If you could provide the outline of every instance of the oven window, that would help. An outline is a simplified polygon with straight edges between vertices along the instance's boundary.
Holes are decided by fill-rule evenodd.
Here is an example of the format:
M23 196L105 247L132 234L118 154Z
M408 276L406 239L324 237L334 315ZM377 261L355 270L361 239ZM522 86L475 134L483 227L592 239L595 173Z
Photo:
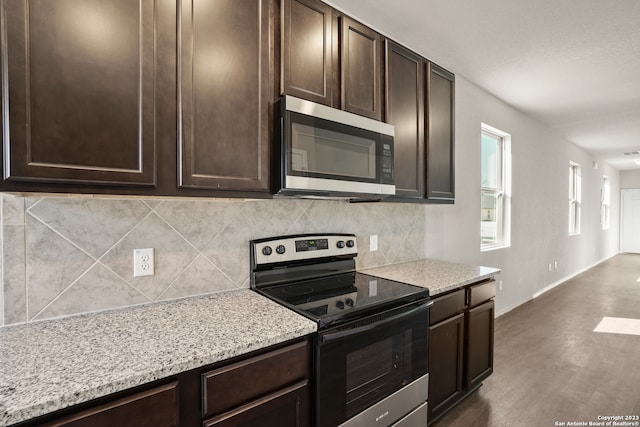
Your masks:
M360 412L389 394L389 385L400 385L411 366L411 341L412 331L408 330L393 336L376 342L367 346L358 349L346 355L346 414L348 418Z
M376 179L376 141L374 140L299 123L292 123L291 153L292 165L292 170L298 172L306 172L348 177Z

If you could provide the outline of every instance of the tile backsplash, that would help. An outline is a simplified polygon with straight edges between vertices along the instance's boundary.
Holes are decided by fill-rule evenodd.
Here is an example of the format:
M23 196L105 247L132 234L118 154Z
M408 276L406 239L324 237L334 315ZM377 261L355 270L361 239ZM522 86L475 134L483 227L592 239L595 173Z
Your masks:
M425 207L419 204L351 203L341 201L282 199L269 200L185 199L158 199L67 196L26 197L2 194L2 286L0 294L0 325L18 323L195 295L249 287L249 240L263 237L312 232L348 232L357 234L359 251L357 264L360 268L400 262L425 257ZM137 248L155 248L155 276L133 277L133 250ZM372 233L378 235L378 251L369 252L369 237Z

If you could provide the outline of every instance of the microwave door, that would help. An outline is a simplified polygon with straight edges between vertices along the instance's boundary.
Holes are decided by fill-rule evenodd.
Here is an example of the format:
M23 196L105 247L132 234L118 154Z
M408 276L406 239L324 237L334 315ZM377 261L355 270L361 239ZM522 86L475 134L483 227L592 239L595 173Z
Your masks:
M282 162L282 188L280 192L294 194L341 195L349 196L372 195L388 195L395 194L392 171L392 158L393 136L369 129L356 126L350 123L340 122L295 111L285 110L283 114L281 138ZM320 111L329 110L336 120L344 115L348 118L354 114L344 112L304 101L317 107L322 107ZM358 121L369 121L377 126L388 125L358 116Z

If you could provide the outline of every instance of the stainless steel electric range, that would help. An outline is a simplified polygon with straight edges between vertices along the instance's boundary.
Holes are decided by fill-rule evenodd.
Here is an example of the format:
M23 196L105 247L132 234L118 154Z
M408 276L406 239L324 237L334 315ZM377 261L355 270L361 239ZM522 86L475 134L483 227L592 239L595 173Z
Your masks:
M426 426L428 375L427 371L428 339L429 294L427 289L356 272L357 240L354 234L306 234L254 240L250 242L251 274L251 287L258 292L318 323L318 332L314 337L313 424L318 427L353 426Z

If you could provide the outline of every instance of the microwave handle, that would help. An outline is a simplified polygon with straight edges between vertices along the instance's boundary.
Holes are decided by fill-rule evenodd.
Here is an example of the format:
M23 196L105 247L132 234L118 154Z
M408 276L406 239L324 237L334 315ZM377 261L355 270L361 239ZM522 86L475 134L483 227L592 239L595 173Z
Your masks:
M357 334L369 331L383 326L392 322L400 320L404 318L409 317L421 311L429 308L435 302L430 300L425 304L421 304L415 308L409 311L401 313L383 320L366 325L342 331L321 335L321 345L325 344Z

